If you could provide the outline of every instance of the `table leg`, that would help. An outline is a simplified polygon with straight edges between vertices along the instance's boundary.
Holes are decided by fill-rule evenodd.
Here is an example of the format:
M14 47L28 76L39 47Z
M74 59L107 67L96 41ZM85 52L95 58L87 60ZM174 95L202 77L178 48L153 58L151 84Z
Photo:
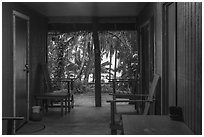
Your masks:
M47 114L48 112L48 100L46 98L45 103L45 108Z
M41 99L41 103L43 115L45 112L44 108L45 109L44 103L44 99Z
M71 108L70 101L70 94L68 97L68 111L69 113Z
M67 96L65 99L65 114L67 114Z

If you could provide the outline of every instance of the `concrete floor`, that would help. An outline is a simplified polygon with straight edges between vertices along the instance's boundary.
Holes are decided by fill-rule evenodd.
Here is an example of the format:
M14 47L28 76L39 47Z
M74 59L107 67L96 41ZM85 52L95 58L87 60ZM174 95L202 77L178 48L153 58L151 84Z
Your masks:
M106 93L102 94L102 107L95 107L95 101L94 94L90 93L86 94L75 95L75 104L74 109L70 110L72 111L66 115L62 117L60 114L60 108L50 108L48 112L49 113L44 114L43 116L43 120L37 123L44 124L46 128L42 130L37 132L28 133L22 133L24 129L25 128L29 129L29 127L25 127L28 125L26 125L18 131L22 132L17 134L42 135L110 135L110 130L109 126L110 120L110 104L105 101L111 99L111 96L107 94ZM127 105L132 107L134 107L131 105Z

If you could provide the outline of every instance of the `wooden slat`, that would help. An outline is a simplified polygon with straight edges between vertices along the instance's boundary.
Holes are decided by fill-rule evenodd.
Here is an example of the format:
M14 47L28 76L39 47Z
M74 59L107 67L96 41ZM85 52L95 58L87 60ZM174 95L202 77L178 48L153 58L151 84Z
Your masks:
M198 106L197 110L198 110L197 114L198 120L197 119L198 123L197 121L198 125L198 128L196 130L197 133L202 134L201 132L202 130L202 119L201 121L202 117L202 81L201 83L202 79L202 52L201 48L202 50L202 4L201 2L196 4L198 4L198 5L196 9L198 9L198 11L196 15L197 19L197 23L196 23L197 25L195 26L198 26L198 30L195 32L198 34L197 37L198 38L197 41L199 43L195 44L199 47L197 47L197 51L196 53L198 54L197 59L198 62L196 63L199 65L195 65L199 68L197 70L198 72L196 76L197 76L197 81L196 79L197 84L196 84L198 87L198 97L197 99L198 103L197 107Z
M191 115L191 120L192 126L191 126L192 128L190 129L195 129L195 110L196 112L195 108L194 103L195 105L195 98L194 94L196 93L192 92L195 90L195 78L194 80L195 76L195 69L194 65L191 65L191 78L192 82L191 89L191 96L192 98L191 105L192 103L191 108L192 106ZM191 16L192 22L191 24L192 28L191 26L192 34L192 40L191 44L194 45L195 45L195 35L196 31L195 26L195 3L192 3L192 12ZM195 47L193 46L191 46L191 62L195 63Z
M131 102L133 103L140 102L153 102L153 100L107 100L107 102L112 102L116 103L123 102L129 102L127 103Z
M187 88L188 97L187 98L188 102L187 106L188 104L188 119L189 127L192 128L191 117L192 106L190 105L192 105L191 102L192 98L191 97L191 82L193 81L190 81L191 77L190 78L191 72L191 44L192 40L191 36L192 38L191 23L192 16L191 14L192 10L191 9L191 3L188 3L188 45L187 49L188 47L187 52L187 73L186 71L187 75L187 86L188 90Z
M25 118L23 117L2 117L2 120L23 120Z
M196 134L201 134L202 122L202 81L201 83L202 75L201 77L202 71L202 41L201 36L202 32L201 21L202 20L201 13L201 3L194 3L178 3L178 36L177 40L178 59L177 57L178 63L178 99L178 105L182 107L183 109L184 120L188 127L192 129Z
M177 6L177 40L178 38L177 43L177 90L178 96L177 94L178 98L178 106L183 106L184 102L184 88L183 90L184 84L184 72L183 68L184 64L184 55L183 57L184 45L183 41L184 39L184 26L183 28L184 20L184 7L183 3L178 3Z

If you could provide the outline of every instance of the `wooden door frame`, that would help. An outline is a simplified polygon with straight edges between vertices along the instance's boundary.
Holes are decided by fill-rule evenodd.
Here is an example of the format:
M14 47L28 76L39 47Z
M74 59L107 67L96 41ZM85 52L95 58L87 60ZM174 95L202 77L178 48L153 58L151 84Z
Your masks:
M161 92L162 99L161 101L162 107L161 105L162 110L162 114L168 114L169 100L168 81L169 83L168 71L169 73L168 64L168 59L169 55L168 50L168 12L167 10L169 5L173 4L173 2L165 2L164 4L163 2L162 9L162 43L163 47L162 48L162 81L162 91L164 92ZM175 98L177 106L177 36L176 38L177 32L177 4L175 3L175 22L176 22L175 27L175 63L176 75L175 73L176 79L176 100Z
M140 68L140 81L139 79L140 83L141 87L140 85L141 91L143 91L143 79L142 81L143 77L143 65L144 65L142 61L144 59L143 54L143 42L141 34L142 30L142 28L148 25L149 25L150 28L150 20L147 20L147 21L143 23L143 24L139 26L139 32L140 36L139 34L140 47L139 45L140 49L139 54L139 58L140 66L139 64ZM148 45L149 47L149 42Z
M30 43L29 37L30 39L30 29L29 31L30 25L30 18L27 16L17 11L13 10L13 40L13 61L16 59L16 53L15 55L16 45L16 17L23 19L27 21L27 42L26 46L27 44L26 51L26 62L29 66L30 62L29 55L30 48L29 41ZM16 78L15 71L15 67L14 61L13 63L13 116L16 117ZM30 92L30 87L29 82L30 84L30 77L28 72L26 75L26 79L27 83L26 81L27 98L27 119L24 120L28 121L29 119L30 100L29 98L30 94L29 90ZM15 126L15 122L14 125L14 133L16 128Z
M152 40L151 37L152 34L151 33L152 29L154 30L153 39L154 44L153 47L154 45L153 50L154 50L153 53L154 54L153 57L154 55L153 62L153 73L155 73L155 22L153 19L153 26L154 24L153 29L151 25L152 21L152 17L154 20L154 13L148 20L141 25L139 27L139 49L140 47L139 56L139 62L141 62L140 65L140 71L141 77L140 75L141 79L143 76L142 71L144 63L143 65L142 60L143 60L142 45L141 30L143 27L148 26L149 28L149 32L148 36L149 35L148 50L148 55L150 51L151 50L150 48ZM142 79L140 82L142 86ZM143 90L143 88L141 85L141 90ZM149 79L150 81L150 77L149 77L150 75L148 74ZM149 60L150 58L150 54L148 58ZM150 66L150 61L149 64ZM150 71L150 68L149 69Z

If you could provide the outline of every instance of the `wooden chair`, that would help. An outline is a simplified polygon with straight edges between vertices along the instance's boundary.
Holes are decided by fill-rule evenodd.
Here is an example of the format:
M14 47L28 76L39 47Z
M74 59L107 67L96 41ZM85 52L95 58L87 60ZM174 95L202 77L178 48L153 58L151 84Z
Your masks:
M45 87L45 89L44 93L40 94L41 95L36 95L37 105L39 100L43 101L41 103L42 107L46 109L46 111L48 111L48 107L58 107L60 106L53 103L56 103L61 102L61 110L63 116L63 109L65 106L65 112L67 112L67 107L68 107L68 111L69 113L72 107L73 109L74 105L74 96L72 92L73 92L73 84L74 80L72 79L68 79L55 81L51 81L48 70L46 63L42 65L43 79ZM65 83L66 85L65 89L56 89L52 86L55 84L60 82L61 83ZM68 102L68 106L67 105Z
M24 117L2 117L2 120L6 120L7 122L7 129L6 133L7 135L11 135L15 134L14 125L14 121L19 120L24 120Z
M113 93L113 100L106 101L110 103L111 111L111 121L110 126L111 130L111 134L117 134L117 130L121 130L123 134L123 131L121 119L122 118L121 115L124 114L129 114L127 113L117 113L116 107L117 108L116 104L120 102L133 103L138 103L140 102L145 103L144 108L143 115L147 115L149 111L150 105L152 103L155 101L154 96L155 90L159 79L159 75L155 74L154 77L153 82L150 84L149 93L148 95L138 94L131 94L117 93ZM117 121L116 119L118 115L119 120ZM146 99L143 99L144 98Z

